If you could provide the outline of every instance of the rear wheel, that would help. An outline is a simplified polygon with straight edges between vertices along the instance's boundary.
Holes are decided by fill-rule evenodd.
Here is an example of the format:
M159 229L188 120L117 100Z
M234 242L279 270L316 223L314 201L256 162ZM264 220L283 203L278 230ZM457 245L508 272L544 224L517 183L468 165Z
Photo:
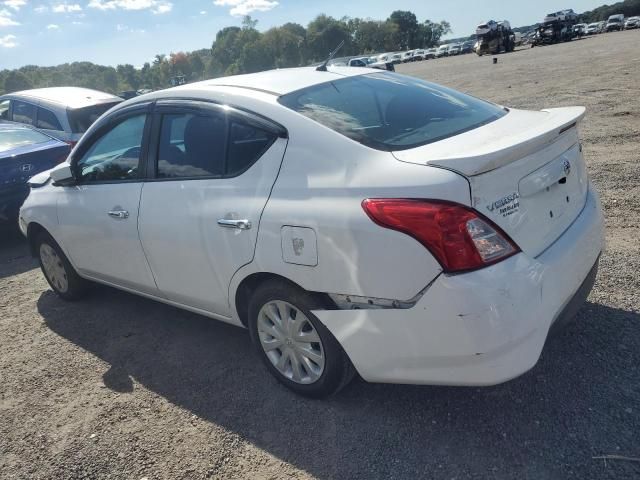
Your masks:
M49 234L43 232L38 237L36 241L36 250L41 268L46 280L57 295L66 300L71 301L79 299L84 295L87 289L88 282L79 276L59 246Z
M249 328L253 342L265 364L272 374L284 385L295 392L308 397L322 398L336 393L351 381L355 372L350 361L340 345L327 329L310 311L321 306L314 296L285 282L275 281L263 285L256 290L249 304Z

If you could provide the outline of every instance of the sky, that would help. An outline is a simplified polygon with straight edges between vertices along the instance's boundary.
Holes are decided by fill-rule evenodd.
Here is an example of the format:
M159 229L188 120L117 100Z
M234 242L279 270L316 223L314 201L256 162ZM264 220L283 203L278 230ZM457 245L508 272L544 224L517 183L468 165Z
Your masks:
M156 54L209 48L221 28L241 24L242 16L248 14L258 21L257 29L262 30L288 22L296 22L305 26L317 15L323 13L338 18L345 16L385 20L393 10L409 10L415 13L419 21L429 19L433 21L448 20L454 32L449 37L459 37L473 34L476 25L490 19L510 21L513 26L528 25L541 21L545 14L567 8L572 8L579 13L602 5L606 0L573 0L566 5L566 0L385 0L107 0L0 0L0 69L18 67L30 64L46 66L75 61L87 61L112 66L129 63L139 67L145 62L152 61Z

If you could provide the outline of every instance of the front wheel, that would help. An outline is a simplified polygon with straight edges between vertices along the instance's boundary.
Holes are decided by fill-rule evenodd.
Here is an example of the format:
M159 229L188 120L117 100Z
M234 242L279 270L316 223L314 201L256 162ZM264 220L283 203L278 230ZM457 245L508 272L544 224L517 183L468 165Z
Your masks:
M249 328L252 340L266 366L279 382L299 394L315 398L323 398L336 393L350 382L356 372L341 346L325 326L310 311L321 306L313 295L285 282L275 281L258 287L249 303Z
M57 295L65 300L71 301L79 299L84 296L88 285L87 281L81 278L77 273L55 240L48 234L43 232L38 237L36 241L36 250L41 268L46 280Z

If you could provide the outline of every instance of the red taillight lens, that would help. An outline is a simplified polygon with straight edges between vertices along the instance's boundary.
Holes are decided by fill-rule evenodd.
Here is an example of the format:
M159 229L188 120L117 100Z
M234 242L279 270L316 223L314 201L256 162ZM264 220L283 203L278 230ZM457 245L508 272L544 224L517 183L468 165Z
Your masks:
M362 202L363 208L372 220L383 227L399 231L411 236L427 248L439 262L446 272L457 272L473 270L487 266L514 255L520 250L497 226L474 210L459 204L444 201L412 199L367 199Z

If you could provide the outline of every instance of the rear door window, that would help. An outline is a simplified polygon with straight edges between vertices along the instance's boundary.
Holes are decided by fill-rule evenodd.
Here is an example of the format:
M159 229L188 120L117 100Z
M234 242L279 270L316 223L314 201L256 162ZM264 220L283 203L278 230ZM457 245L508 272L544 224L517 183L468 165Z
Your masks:
M83 133L103 114L112 107L121 102L119 101L105 103L77 109L68 109L68 119L73 133Z
M234 176L238 175L249 168L254 163L266 152L276 139L276 135L239 120L232 119L230 123L228 154L226 169L226 176Z
M12 119L13 121L30 125L35 125L36 121L36 106L30 103L17 100L13 100L13 104Z
M167 114L163 115L158 153L157 170L157 178L164 178L222 177L224 172L226 141L226 119L222 113L212 112L208 114L185 113Z
M48 130L63 131L63 129L58 119L55 114L51 111L42 107L38 107L37 112L37 121L36 125L38 129L39 128Z
M276 135L222 112L213 111L205 113L169 113L162 115L158 152L156 177L164 179L191 178L214 178L233 177L242 173L257 161L275 141Z

